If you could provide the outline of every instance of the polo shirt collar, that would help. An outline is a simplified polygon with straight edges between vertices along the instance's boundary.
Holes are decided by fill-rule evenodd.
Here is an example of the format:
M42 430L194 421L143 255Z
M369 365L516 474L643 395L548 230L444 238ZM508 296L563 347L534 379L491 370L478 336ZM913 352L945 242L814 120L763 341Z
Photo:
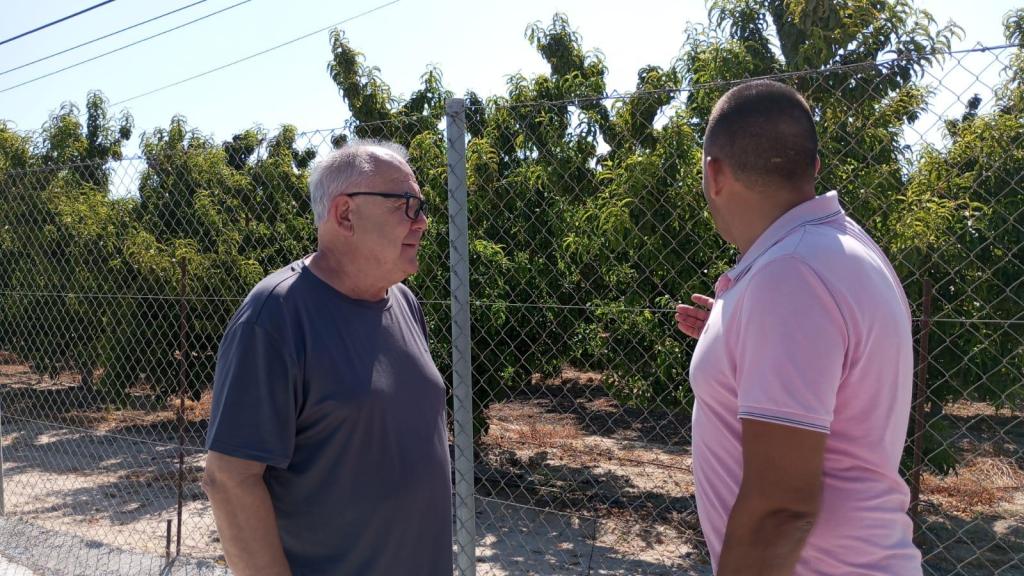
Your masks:
M839 203L838 193L834 190L797 205L774 222L763 232L735 266L721 277L716 284L716 290L725 290L743 276L760 256L796 229L804 226L822 223L846 215Z

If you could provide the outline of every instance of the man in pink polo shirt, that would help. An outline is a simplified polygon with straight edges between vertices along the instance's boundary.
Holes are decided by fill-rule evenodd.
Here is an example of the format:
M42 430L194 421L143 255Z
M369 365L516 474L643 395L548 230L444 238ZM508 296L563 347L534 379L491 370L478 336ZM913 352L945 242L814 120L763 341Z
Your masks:
M921 555L913 544L908 489L898 472L910 411L913 361L910 312L901 284L883 252L860 227L845 215L835 192L815 197L815 179L819 166L815 128L809 107L797 92L777 82L757 81L737 86L719 100L709 120L704 142L703 189L719 234L742 253L737 265L717 280L714 299L694 294L695 307L680 305L675 316L680 330L698 340L691 365L691 381L696 399L693 417L693 464L700 521L717 575L921 575Z

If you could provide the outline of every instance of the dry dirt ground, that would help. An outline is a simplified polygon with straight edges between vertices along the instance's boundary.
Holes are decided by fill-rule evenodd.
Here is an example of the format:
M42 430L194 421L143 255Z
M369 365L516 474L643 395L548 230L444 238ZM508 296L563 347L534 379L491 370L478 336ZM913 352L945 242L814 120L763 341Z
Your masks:
M490 488L512 500L598 519L598 540L613 544L595 552L647 559L652 566L683 570L703 565L705 552L697 530L689 452L689 414L634 410L620 406L600 387L600 375L564 371L560 377L533 386L506 402L489 406L484 455L489 466L478 494ZM964 402L945 407L944 421L952 434L945 439L960 463L954 472L944 475L925 473L922 478L922 529L917 538L925 559L926 575L1024 575L1024 421L1020 412L1001 411L984 404Z
M526 386L518 394L487 409L488 430L479 448L477 467L478 573L485 576L520 574L709 574L695 513L688 438L689 414L624 409L604 392L599 375L565 371L560 377ZM74 542L161 559L166 552L167 520L172 520L172 551L175 547L179 473L182 479L181 555L216 567L221 553L210 508L198 484L204 464L202 446L209 398L185 405L180 449L175 405L149 406L142 392L128 400L129 409L111 409L75 385L75 378L40 379L18 365L0 366L0 400L2 404L4 492L7 516L51 534L67 534ZM923 481L924 530L921 541L929 574L1024 574L1024 424L1017 413L998 412L987 406L965 403L947 408L947 418L959 434L949 439L962 459L957 472L944 476L926 474ZM26 544L23 554L68 555L66 550Z

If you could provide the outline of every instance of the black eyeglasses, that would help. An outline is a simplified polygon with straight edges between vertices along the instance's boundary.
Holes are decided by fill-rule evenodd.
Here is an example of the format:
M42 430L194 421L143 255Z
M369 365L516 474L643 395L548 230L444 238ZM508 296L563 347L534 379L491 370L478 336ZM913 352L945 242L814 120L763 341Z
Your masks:
M354 192L341 195L352 197L359 196L372 196L388 198L401 198L405 200L405 215L411 220L417 220L421 214L425 216L427 215L428 204L424 198L407 192L403 193L363 192Z

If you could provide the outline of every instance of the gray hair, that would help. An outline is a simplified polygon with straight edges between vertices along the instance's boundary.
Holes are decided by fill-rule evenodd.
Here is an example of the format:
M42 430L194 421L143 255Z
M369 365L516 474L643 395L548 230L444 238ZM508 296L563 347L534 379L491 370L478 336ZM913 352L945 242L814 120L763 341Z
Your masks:
M334 199L343 191L354 185L371 174L374 170L375 160L381 156L392 154L408 164L408 151L402 146L393 142L368 139L357 139L348 142L341 147L332 151L315 165L310 174L308 184L311 205L314 216L314 224L318 226L324 221Z

